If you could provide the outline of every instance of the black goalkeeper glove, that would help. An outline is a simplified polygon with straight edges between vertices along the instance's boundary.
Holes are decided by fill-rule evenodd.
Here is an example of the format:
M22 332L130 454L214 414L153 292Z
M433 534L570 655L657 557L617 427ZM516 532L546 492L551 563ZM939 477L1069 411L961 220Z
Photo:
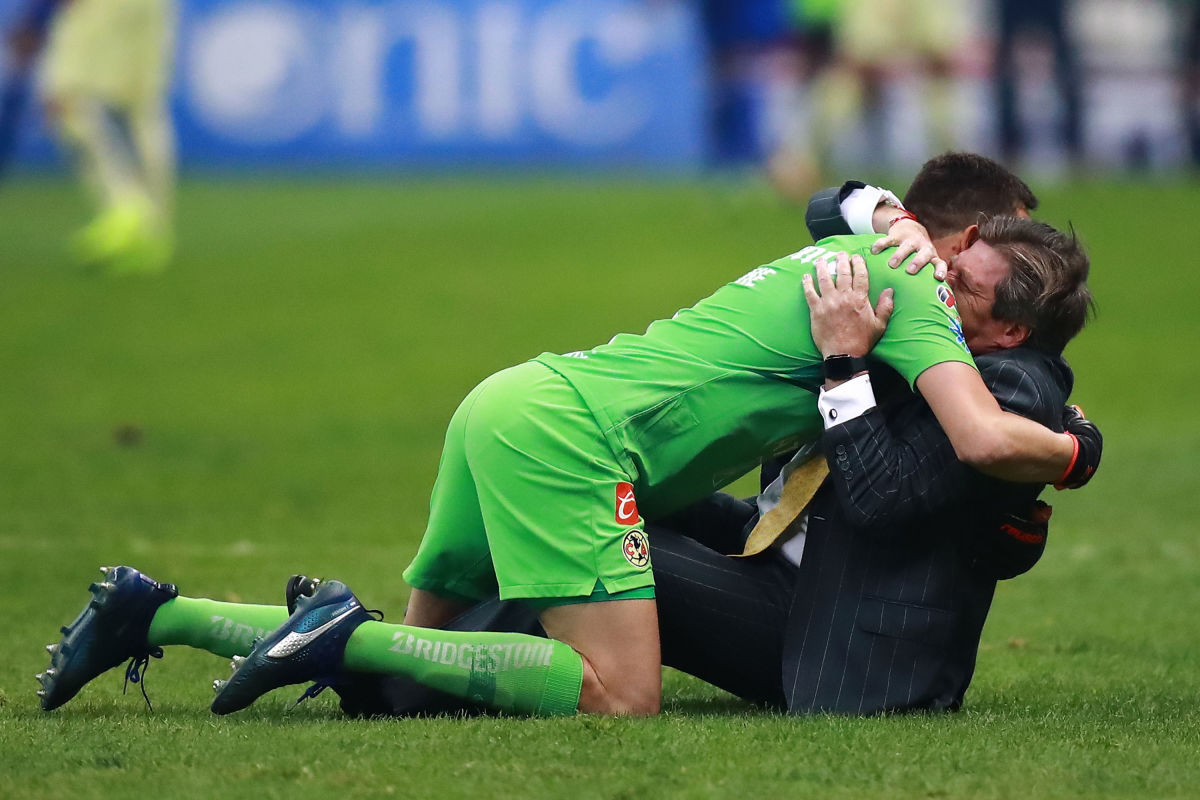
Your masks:
M1075 452L1071 462L1061 478L1054 485L1056 489L1077 489L1088 483L1100 464L1103 447L1103 437L1098 427L1084 416L1082 409L1075 404L1064 408L1062 419L1064 431L1075 440Z
M980 533L974 541L971 565L978 571L996 580L1010 579L1027 571L1041 558L1045 548L1052 507L1038 500L1026 515L1006 514L1000 518L996 527L988 531Z

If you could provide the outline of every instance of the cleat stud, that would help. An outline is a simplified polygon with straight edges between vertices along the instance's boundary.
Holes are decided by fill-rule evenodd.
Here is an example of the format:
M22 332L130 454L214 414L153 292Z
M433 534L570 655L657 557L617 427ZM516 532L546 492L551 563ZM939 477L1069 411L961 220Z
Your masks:
M47 694L46 690L44 689L41 689L37 690L37 696L42 697L44 698Z
M59 647L58 643L45 644L45 648L48 653L52 655L58 651Z
M60 633L64 635L69 634L70 630L68 626L62 626L60 629Z
M57 670L52 667L45 670L44 675L48 678L52 678L57 675Z
M116 584L109 581L105 581L97 584L97 588L101 591L108 592L116 588Z
M41 683L45 683L44 682L46 675L43 671L35 674L35 679Z
M112 569L112 567L106 566L100 566L99 570L101 574L106 576Z
M212 686L214 693L220 693L221 691L227 683L227 681L218 679L214 680Z

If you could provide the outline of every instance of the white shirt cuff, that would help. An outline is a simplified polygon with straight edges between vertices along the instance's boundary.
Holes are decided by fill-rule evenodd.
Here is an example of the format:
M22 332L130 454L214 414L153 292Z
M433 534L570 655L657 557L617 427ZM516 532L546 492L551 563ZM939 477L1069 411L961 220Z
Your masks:
M818 398L818 407L826 429L855 418L875 407L876 403L869 374L863 374L852 378L829 390L821 389Z
M861 189L854 189L840 204L842 216L854 234L868 234L875 233L873 226L873 213L881 202L885 201L890 205L903 209L903 205L893 192L885 189L868 185Z

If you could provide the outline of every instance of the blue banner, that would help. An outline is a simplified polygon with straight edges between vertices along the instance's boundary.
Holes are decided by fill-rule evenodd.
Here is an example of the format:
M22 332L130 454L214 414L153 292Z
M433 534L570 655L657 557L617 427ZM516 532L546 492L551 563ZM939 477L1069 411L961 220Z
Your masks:
M181 4L172 105L185 164L264 165L387 164L428 167L504 164L687 167L701 163L706 148L704 39L691 4L661 0L267 0L192 0ZM0 0L6 12L18 3Z

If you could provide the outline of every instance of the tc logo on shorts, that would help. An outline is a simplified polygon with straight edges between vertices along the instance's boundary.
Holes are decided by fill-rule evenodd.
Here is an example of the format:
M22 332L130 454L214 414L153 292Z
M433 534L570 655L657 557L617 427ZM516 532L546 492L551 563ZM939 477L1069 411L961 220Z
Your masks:
M632 484L627 482L619 482L616 486L615 515L616 522L621 525L635 525L639 519L639 513L637 508Z
M943 285L939 285L937 288L937 296L940 302L948 308L954 308L956 303L953 293L951 292L949 288Z
M641 530L633 530L626 534L623 543L623 553L627 561L636 568L644 568L650 561L647 538Z

